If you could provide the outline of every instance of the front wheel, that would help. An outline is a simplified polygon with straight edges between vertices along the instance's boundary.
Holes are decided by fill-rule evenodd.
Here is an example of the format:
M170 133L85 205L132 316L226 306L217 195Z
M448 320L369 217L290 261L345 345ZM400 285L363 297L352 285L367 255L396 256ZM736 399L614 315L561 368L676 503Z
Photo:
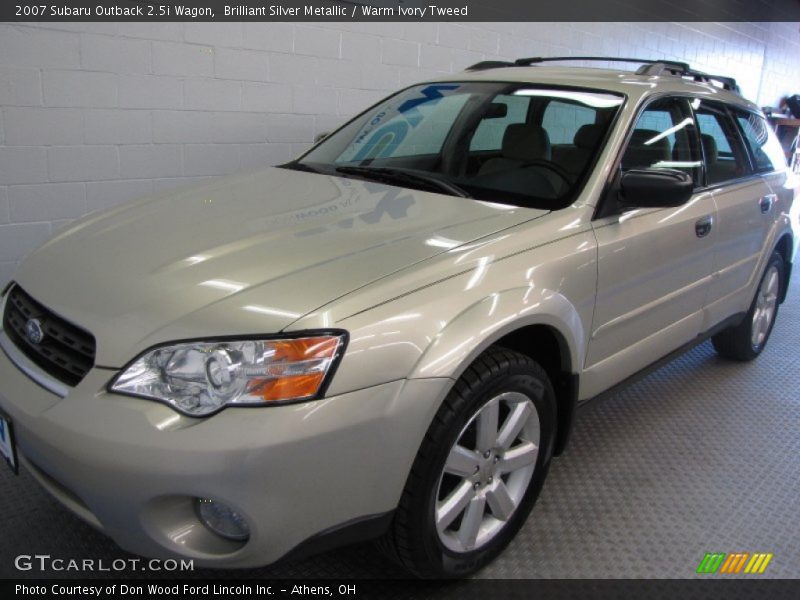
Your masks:
M417 576L426 577L465 576L479 569L499 554L519 530L533 506L546 476L552 451L555 429L555 394L546 373L536 362L516 352L494 348L482 355L468 368L445 400L428 431L412 468L390 531L380 543L388 554Z
M782 256L776 252L770 258L748 313L739 325L726 329L712 338L713 345L719 354L726 358L743 361L749 361L755 359L763 350L771 333L778 311L780 294L784 284L784 278L785 268Z

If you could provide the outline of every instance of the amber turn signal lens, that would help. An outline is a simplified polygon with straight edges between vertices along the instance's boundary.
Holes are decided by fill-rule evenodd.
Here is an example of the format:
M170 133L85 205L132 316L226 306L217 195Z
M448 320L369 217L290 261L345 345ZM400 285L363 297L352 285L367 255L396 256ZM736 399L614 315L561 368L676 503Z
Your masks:
M302 338L298 339L277 341L272 343L275 350L273 361L290 361L288 362L301 361L316 358L333 358L340 342L340 337L327 337L322 337Z
M252 394L260 396L265 401L278 401L292 399L299 399L312 397L316 395L322 382L324 377L324 373L316 373L305 375L298 375L287 377L280 379L270 380L257 384L251 391Z
M252 381L248 392L268 402L309 398L316 396L321 386L328 368L335 357L341 341L340 337L323 336L277 341L272 343L275 352L271 359L269 367L270 377Z

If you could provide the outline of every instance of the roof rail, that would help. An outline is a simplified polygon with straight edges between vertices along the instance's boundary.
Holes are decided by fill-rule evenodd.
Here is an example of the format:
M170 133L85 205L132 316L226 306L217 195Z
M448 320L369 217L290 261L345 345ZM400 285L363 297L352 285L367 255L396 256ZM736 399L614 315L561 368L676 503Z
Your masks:
M589 56L564 56L560 57L539 57L521 58L514 61L514 64L518 66L530 66L536 64L547 62L582 61L615 62L621 62L645 64L663 63L682 69L690 69L689 65L683 62L646 59L626 57L611 57Z
M717 83L725 89L741 94L740 89L735 79L731 77L713 75L692 69L688 63L669 60L659 60L624 57L575 56L563 56L559 57L531 57L517 59L513 62L499 61L483 61L469 67L465 70L473 71L515 66L530 66L550 62L580 61L615 62L637 63L642 65L635 73L641 75L658 76L666 74L682 77L688 77L698 82Z
M488 60L488 61L479 62L468 67L466 70L471 71L475 71L491 69L497 68L512 67L516 65L513 62Z
M635 72L640 75L645 75L658 76L667 73L683 77L689 77L698 82L715 83L719 84L725 89L740 94L740 89L735 79L730 77L714 75L699 71L690 68L677 70L672 68L669 63L656 62L648 65L644 65Z

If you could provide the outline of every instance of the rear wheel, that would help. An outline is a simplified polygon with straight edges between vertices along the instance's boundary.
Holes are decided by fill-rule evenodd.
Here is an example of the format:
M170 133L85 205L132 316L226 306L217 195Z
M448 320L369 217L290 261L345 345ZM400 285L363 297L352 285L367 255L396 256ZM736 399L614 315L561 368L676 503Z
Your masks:
M723 357L743 361L753 360L763 351L773 328L778 310L780 294L784 283L784 263L780 254L776 252L771 257L760 283L748 313L739 325L732 327L721 332L712 338L713 344L718 353Z
M444 402L426 435L410 474L390 531L380 543L389 555L420 577L448 577L469 575L497 556L522 526L538 495L546 475L552 451L555 417L555 394L546 374L538 364L524 355L501 349L491 349L479 357L458 381Z

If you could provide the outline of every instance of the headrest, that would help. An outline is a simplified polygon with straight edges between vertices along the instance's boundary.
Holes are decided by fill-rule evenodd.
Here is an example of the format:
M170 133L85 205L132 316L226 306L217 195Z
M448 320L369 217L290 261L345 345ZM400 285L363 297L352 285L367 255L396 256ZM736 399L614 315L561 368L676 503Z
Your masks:
M710 165L715 163L718 158L718 147L715 138L709 134L701 134L701 141L706 161L706 163Z
M661 133L655 130L643 129L636 129L633 133L628 147L623 157L622 163L623 169L627 169L641 167L649 167L659 162L670 160L670 146L669 141L666 136L660 137Z
M587 149L593 149L597 146L604 131L604 129L601 125L593 124L587 124L580 127L575 134L573 142L576 147Z
M502 145L502 155L506 158L523 161L542 160L551 160L551 146L549 136L546 130L537 125L519 124L512 124L507 126L504 135Z

